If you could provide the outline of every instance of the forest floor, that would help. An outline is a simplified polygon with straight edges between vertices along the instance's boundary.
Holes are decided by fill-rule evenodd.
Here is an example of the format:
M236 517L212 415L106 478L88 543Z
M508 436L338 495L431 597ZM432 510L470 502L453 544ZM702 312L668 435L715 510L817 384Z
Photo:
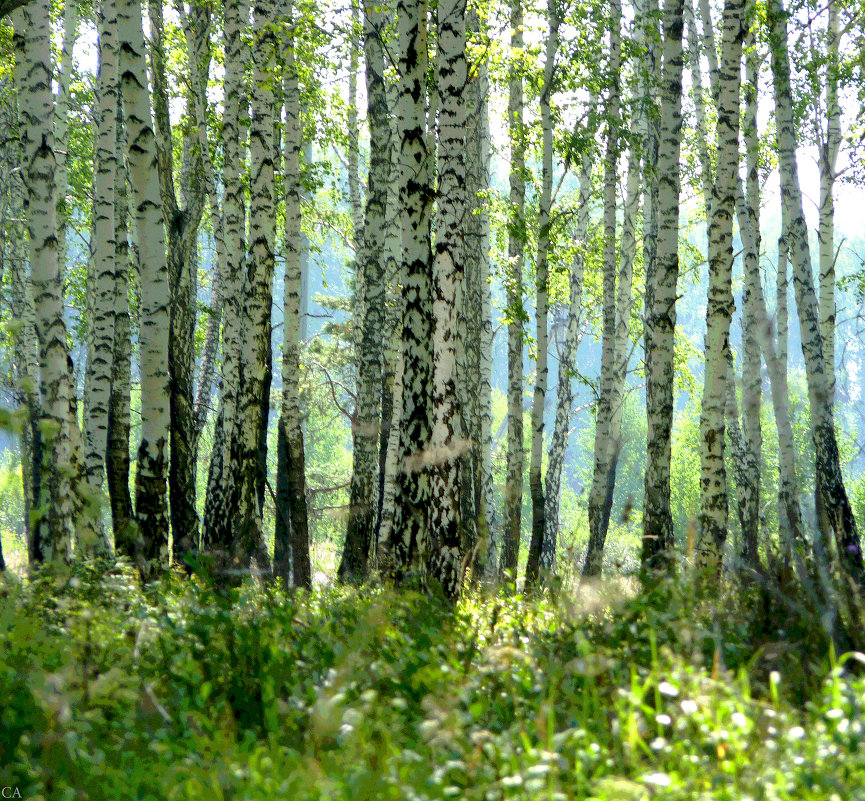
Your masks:
M359 590L323 589L293 597L271 587L244 586L218 594L203 581L170 577L142 592L128 568L83 564L24 583L14 577L0 578L0 782L29 799L250 799L392 800L431 799L606 799L613 801L656 799L847 801L865 798L864 682L860 654L835 657L804 618L779 613L768 596L731 587L712 602L697 601L687 585L666 585L646 594L615 581L588 593L567 587L533 600L515 594L469 595L454 609L416 594L373 587Z

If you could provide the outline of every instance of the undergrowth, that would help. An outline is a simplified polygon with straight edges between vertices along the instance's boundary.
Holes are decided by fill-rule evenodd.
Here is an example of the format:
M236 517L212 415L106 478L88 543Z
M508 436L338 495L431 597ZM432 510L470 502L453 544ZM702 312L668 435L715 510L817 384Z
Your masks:
M759 601L732 589L721 599L695 602L687 586L663 586L649 593L616 592L611 584L592 599L563 592L529 600L516 595L469 595L454 610L422 596L379 588L358 590L324 589L297 595L249 584L220 594L200 582L170 578L143 593L127 569L84 564L22 583L7 577L0 585L0 781L30 799L311 799L468 799L608 799L612 801L723 799L844 801L865 798L864 681L855 669L864 658L855 653L837 657L807 633L776 641L758 633Z

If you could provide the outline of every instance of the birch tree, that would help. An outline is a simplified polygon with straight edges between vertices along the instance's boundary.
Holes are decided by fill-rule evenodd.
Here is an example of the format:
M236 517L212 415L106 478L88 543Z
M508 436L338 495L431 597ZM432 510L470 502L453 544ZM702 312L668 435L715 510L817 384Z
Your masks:
M93 291L92 343L88 358L85 390L88 400L85 422L85 463L88 481L97 492L102 486L108 449L108 428L114 355L116 295L116 268L115 182L117 174L117 102L118 80L115 37L117 24L116 5L104 2L97 12L99 59L96 88L95 172L94 180L93 239L95 285Z
M362 312L357 359L358 368L357 401L352 429L353 457L350 503L345 543L338 573L341 579L356 581L365 578L373 538L378 504L377 487L382 409L382 378L384 350L385 273L384 269L387 217L393 210L388 207L388 190L390 178L391 136L384 70L383 28L386 20L383 8L367 1L364 6L364 28L363 35L368 105L367 115L370 131L370 160L363 233L363 246L358 253L358 273L363 275L359 285L365 293L359 308Z
M466 182L465 243L465 281L466 369L463 381L470 401L467 430L471 451L475 528L478 540L473 568L474 576L493 578L497 570L500 539L496 518L492 469L492 325L490 275L490 219L486 195L490 181L489 72L482 41L476 42L475 56L469 66L467 90ZM469 8L467 24L471 37L480 37L485 32L476 9Z
M676 291L679 269L678 250L681 129L682 54L683 0L665 0L663 16L663 66L661 84L661 112L657 164L658 200L658 226L657 251L651 274L647 271L646 307L647 457L644 500L642 565L647 569L659 565L673 548L673 525L670 504L670 469L674 382L674 335L676 320Z
M526 569L526 586L536 584L539 576L540 558L545 528L545 504L542 465L544 446L544 414L548 375L548 326L549 258L553 171L553 126L551 100L557 53L560 18L557 0L549 0L547 7L548 27L542 88L540 100L542 135L542 170L538 222L538 240L536 260L536 374L532 407L532 433L529 480L532 505L532 533Z
M698 544L698 566L717 575L720 570L728 523L727 487L724 458L725 434L726 389L728 385L729 335L733 307L732 284L733 255L732 238L736 190L739 178L739 110L742 42L744 38L744 3L740 0L726 0L724 8L722 52L719 79L717 132L717 164L709 223L709 280L705 358L706 362L701 410L701 481L700 533Z
M297 67L299 28L293 2L289 2L286 11L288 29L285 38L284 98L285 112L285 235L284 330L282 369L282 399L278 435L277 488L281 491L277 499L274 564L288 585L288 567L290 563L292 585L308 589L312 586L306 496L306 463L300 401L300 329L302 281L301 248L301 156L303 134L300 107L300 86Z
M139 254L140 295L139 300L141 400L141 439L137 456L135 517L143 539L143 551L134 555L143 571L148 575L157 564L167 562L168 546L167 470L170 422L168 354L170 294L155 141L148 86L140 5L129 0L119 0L117 7L119 66L128 151L127 155L132 193L130 205L133 210Z
M418 540L427 530L429 519L429 454L432 420L429 389L432 382L433 361L432 346L433 330L430 232L432 205L430 156L426 136L426 102L425 79L428 63L426 31L426 5L420 0L400 0L397 7L399 91L396 110L399 145L396 173L403 210L402 251L403 312L401 326L402 354L402 381L401 414L396 462L394 518L387 548L397 580L405 576L417 554Z
M620 83L621 79L621 2L613 0L610 5L608 82L609 90L605 108L606 128L604 175L604 243L602 289L603 299L603 325L600 382L595 424L594 463L593 476L589 499L589 541L583 571L583 577L600 576L609 509L605 507L606 489L608 478L616 366L616 293L617 169L619 154L619 118L621 111Z
M240 349L243 330L241 320L242 301L241 294L246 266L246 210L243 179L245 174L246 142L243 132L248 125L248 101L244 84L244 33L248 25L249 7L245 0L227 0L225 7L224 31L225 65L222 141L224 160L223 168L226 266L224 281L225 300L220 381L220 402L208 475L208 482L202 529L203 548L214 553L227 554L231 549L233 535L231 528L235 487L232 477L234 458L231 446L239 419L237 410L240 368Z
M572 383L575 358L582 336L581 326L583 281L585 268L585 255L590 218L592 187L592 153L584 153L581 157L579 184L579 204L574 236L576 246L570 267L568 308L564 339L558 355L559 359L558 380L554 424L549 449L545 488L545 531L540 557L540 568L548 573L555 570L559 522L561 479L564 460L567 449L569 428L574 397ZM594 104L593 97L589 104L590 108Z
M820 329L830 398L834 401L835 379L835 322L836 308L834 190L837 174L837 164L842 138L839 96L840 45L841 39L839 5L838 0L828 0L826 14L826 63L824 85L824 103L820 104L818 98L816 105L824 105L824 115L815 115L814 123L817 128L819 179L820 183L818 213L819 293Z
M461 470L467 445L463 438L458 387L458 365L464 361L459 349L465 345L460 335L465 266L463 245L466 207L465 190L466 178L465 149L466 109L464 96L467 82L465 0L440 0L438 7L438 87L440 99L438 135L438 222L433 264L433 312L435 320L434 339L432 458L430 481L430 540L425 564L428 578L440 585L447 597L454 598L459 594L463 551L460 494Z
M70 101L74 67L73 58L73 50L79 27L78 4L73 2L63 3L61 47L55 75L57 84L54 106L54 129L55 141L61 143L62 149L58 152L55 178L57 189L57 250L61 266L65 268L67 249L67 230L69 226L68 190L69 174L68 129L71 105ZM65 281L61 281L61 294L63 293Z
M36 330L32 287L28 273L27 242L25 235L26 222L24 213L25 193L21 171L16 169L21 162L20 141L12 140L0 153L0 223L5 233L0 245L0 273L9 289L9 311L18 328L9 331L12 335L14 396L24 413L19 441L24 519L29 565L33 566L42 558L37 551L41 546L35 512L41 503L42 450L41 442L40 405L39 346ZM18 115L14 96L5 85L1 85L2 99L0 103L0 122L10 130L14 129Z
M744 89L746 103L742 126L746 148L746 168L748 172L748 199L746 204L741 181L737 174L735 208L742 240L744 281L742 323L743 357L743 403L746 413L740 426L735 371L731 349L727 353L725 404L726 427L731 443L739 519L742 533L742 555L744 563L756 568L760 566L757 548L759 531L760 463L762 436L759 417L762 388L761 384L758 297L762 298L759 269L759 214L759 187L754 185L757 178L756 81L751 74L758 54L751 49L747 52L749 83ZM710 152L706 104L703 95L700 37L692 3L687 8L690 35L689 54L696 119L695 129L700 166L701 180L707 219L711 216L713 205L714 171L713 158ZM710 17L703 18L703 43L710 54L715 52L714 26ZM720 79L715 57L709 56L711 95L718 101ZM701 13L708 14L708 6L702 4Z
M269 386L272 289L275 262L274 253L274 202L273 193L274 159L273 135L274 123L275 37L274 8L271 0L257 0L253 5L253 48L254 66L250 136L250 199L248 257L241 290L242 295L236 420L230 445L231 471L228 478L234 485L236 507L232 510L233 530L233 558L243 570L251 562L259 569L267 569L269 561L264 545L262 526L262 497L260 491L260 459L263 454L262 429L269 403L266 390Z
M758 296L762 296L760 268L760 181L758 165L760 155L757 100L759 87L759 56L756 49L756 41L752 27L746 32L745 45L746 82L743 88L745 104L742 120L746 176L744 188L747 211L747 220L739 212L740 206L738 199L743 190L741 178L737 180L737 214L740 232L746 227L750 227L752 246L744 251L744 277L742 323L742 347L743 353L742 392L745 473L743 484L740 518L742 529L742 560L753 568L760 568L759 547L761 491L762 432L760 422L762 394L761 351L758 329L760 316ZM746 17L754 17L752 8L750 15L746 4Z
M525 147L522 65L519 59L524 46L522 0L512 0L510 9L511 53L512 61L509 68L508 91L508 136L511 152L509 181L510 189L510 215L508 235L508 272L506 280L506 293L508 324L508 361L507 460L503 515L504 521L500 572L510 572L512 579L516 580L521 530L524 460L523 429L523 363L524 313L522 305L522 294L525 233Z
M788 241L809 394L812 434L815 447L815 470L820 476L820 489L826 515L834 534L842 568L847 576L860 587L865 586L865 573L858 530L844 485L834 427L834 412L819 323L819 306L811 271L811 259L796 160L796 137L794 124L787 36L786 12L780 0L770 0L767 19L775 99L776 134L782 197L782 226Z
M175 164L167 73L162 0L149 0L148 6L152 40L150 48L160 189L166 234L167 259L171 300L169 308L170 442L169 488L174 557L179 560L194 549L198 539L198 520L195 504L195 435L193 399L195 314L196 307L198 227L203 213L205 198L201 146L186 135L184 142L180 194L174 184ZM195 2L190 5L190 18L184 29L188 37L188 69L191 90L187 92L187 107L194 115L192 94L201 88L201 75L207 73L210 56L206 33L209 17L205 4Z
M54 99L51 90L52 82L50 14L48 0L36 0L16 13L13 37L18 85L22 94L19 110L24 207L28 238L32 297L35 311L34 326L38 336L41 385L40 424L42 444L39 503L41 514L34 530L31 552L35 562L69 559L83 507L82 484L84 478L80 434L74 414L75 399L69 362L61 292L60 261L57 251L57 212L55 190L56 161L53 128Z
M110 394L107 418L107 433L106 480L110 501L116 551L127 554L136 554L135 538L141 534L135 525L129 487L130 464L131 384L132 353L130 327L129 290L129 277L134 268L128 240L127 174L123 154L126 148L122 113L119 102L116 111L116 139L115 146L118 156L115 160L114 196L113 321Z

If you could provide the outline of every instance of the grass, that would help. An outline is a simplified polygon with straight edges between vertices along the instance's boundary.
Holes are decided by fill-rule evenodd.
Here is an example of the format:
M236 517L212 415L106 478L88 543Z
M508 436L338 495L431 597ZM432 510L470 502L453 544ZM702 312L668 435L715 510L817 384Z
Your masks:
M842 801L865 798L864 686L858 653L837 658L806 630L784 620L783 640L766 628L761 598L731 590L714 604L694 600L688 586L665 586L645 595L626 583L599 586L591 596L571 590L538 598L471 594L455 610L418 595L375 588L353 591L325 588L296 596L250 584L220 595L201 582L170 578L142 593L128 568L83 564L24 584L13 578L0 579L0 780L30 799L352 799L528 799L691 800Z

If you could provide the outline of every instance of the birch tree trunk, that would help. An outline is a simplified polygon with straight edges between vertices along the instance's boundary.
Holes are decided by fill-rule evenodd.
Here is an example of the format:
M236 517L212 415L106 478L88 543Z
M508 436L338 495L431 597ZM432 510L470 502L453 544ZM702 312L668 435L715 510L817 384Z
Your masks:
M602 543L608 530L614 495L617 469L620 454L622 422L625 394L625 385L630 357L630 324L633 302L633 276L636 247L635 228L639 202L640 178L640 158L633 150L630 155L623 212L623 218L616 304L616 335L614 368L611 392L611 416L609 426L607 465L603 489L604 495L601 506ZM600 557L604 556L602 544Z
M768 18L775 99L776 132L782 193L782 227L788 237L809 393L812 431L816 458L815 470L821 477L821 492L824 508L834 534L842 567L848 578L860 587L865 587L865 573L858 530L844 485L834 427L833 405L819 325L819 309L811 272L811 259L795 154L796 144L790 83L786 13L780 0L771 0L768 9Z
M745 151L747 220L739 217L739 231L749 224L753 246L744 251L744 277L742 327L743 356L742 393L745 476L741 495L742 557L745 564L755 569L760 570L759 546L761 469L762 453L761 409L762 393L761 350L757 329L759 317L757 295L763 295L759 265L760 251L760 221L759 144L757 112L757 102L759 83L759 61L754 34L749 29L745 40L746 84L743 88L745 103L742 124ZM737 196L742 192L741 179L737 179Z
M161 0L148 0L152 39L150 47L159 176L163 216L165 224L170 295L169 316L170 438L169 490L174 560L183 563L185 555L195 550L198 537L198 520L195 502L195 434L193 389L198 227L203 213L205 198L201 148L196 146L193 153L189 136L184 138L180 199L175 187L172 127L170 118L162 4ZM204 4L192 3L192 15L186 26L190 92L187 92L187 110L193 119L195 87L207 73L210 57L206 32L209 21Z
M92 344L88 356L85 392L89 399L85 420L85 464L88 481L96 493L101 490L108 451L108 428L114 355L116 292L116 267L115 183L117 172L117 98L118 80L115 38L117 22L115 4L103 3L97 14L99 61L96 88L96 109L93 225L93 253L95 284L93 291Z
M731 442L737 497L737 507L743 538L743 558L751 567L759 567L757 548L759 528L759 495L761 432L759 422L761 385L759 336L757 332L758 316L755 298L762 295L759 272L759 249L754 232L759 230L759 214L754 215L738 201L742 193L741 182L737 177L736 204L740 233L743 242L745 283L742 321L745 363L743 374L743 404L758 419L752 420L748 415L740 427L735 374L730 350L727 357L728 367L725 374L728 386L724 394L726 422ZM707 219L712 216L714 172L708 145L709 140L700 61L700 39L692 4L688 4L690 39L689 52L696 117L696 130L704 199ZM747 94L757 85L755 80L746 90L745 135L748 146L752 146L756 131L749 131L748 126L756 126L756 98ZM704 42L710 53L716 51L712 20L704 20ZM713 98L718 98L719 70L710 68ZM749 190L759 205L759 189L749 185ZM756 171L756 163L749 160L746 165ZM749 51L748 58L753 61L757 56Z
M657 251L652 275L647 275L646 307L647 449L644 504L642 564L645 570L659 567L669 556L673 547L673 524L670 503L670 468L674 386L674 337L676 318L676 288L679 270L678 248L681 128L682 52L683 0L665 0L661 114L657 166L658 196L658 228Z
M492 353L493 335L490 280L490 224L488 202L484 196L490 184L489 78L486 58L482 55L469 69L468 97L471 110L467 130L467 221L468 233L466 237L467 281L470 288L465 306L469 335L467 344L469 369L466 382L472 401L472 427L471 438L473 454L475 528L478 542L473 575L493 579L497 571L500 546L500 533L496 525L492 468ZM469 9L468 24L473 32L481 33L481 23L475 10Z
M717 165L709 224L709 280L705 358L706 362L701 411L701 486L700 532L697 547L697 562L700 567L717 578L720 571L728 524L727 485L724 457L725 445L725 418L728 382L730 322L734 305L732 293L732 273L733 263L732 234L739 161L739 105L742 44L745 32L743 0L726 0L724 7L722 53L719 80L717 133Z
M440 0L438 7L438 86L440 98L438 152L438 203L437 232L433 262L434 332L432 463L430 474L430 526L427 556L424 560L427 580L440 586L446 597L453 599L459 594L462 577L461 563L463 554L460 483L467 443L463 438L458 387L458 365L464 361L460 348L465 341L459 336L464 288L465 183L466 116L465 93L467 82L465 0Z
M433 369L432 341L433 335L431 253L430 242L432 203L430 156L426 142L425 89L427 67L426 6L421 0L401 0L397 3L400 82L396 116L400 149L396 168L403 208L403 279L402 353L403 363L401 416L397 457L394 517L388 550L397 581L403 579L417 554L418 541L429 529L429 452L432 418L430 391Z
M619 154L619 134L621 63L621 2L612 0L610 7L610 35L608 75L609 94L605 108L606 128L606 148L604 172L604 241L602 286L603 300L603 322L601 368L595 430L593 479L588 503L589 537L586 557L582 572L584 578L600 576L604 545L610 512L605 503L611 452L610 448L616 366L616 217L617 169Z
M486 99L489 84L483 55L468 67L468 82L466 88L467 121L466 140L466 199L464 243L465 289L461 319L464 363L459 365L460 391L467 451L465 457L466 469L462 475L463 521L471 546L470 565L473 581L482 579L486 571L486 562L492 545L483 469L483 455L482 344L484 320L482 313L484 292L489 279L488 219L482 219L486 212L484 193L488 186L488 162L484 161L483 131L487 114ZM477 40L482 30L476 8L468 10L467 20L468 38Z
M547 11L549 30L547 35L543 81L540 99L542 135L542 172L538 222L538 239L536 263L536 373L532 409L532 434L529 479L532 508L532 533L526 567L526 587L536 585L539 577L540 558L545 530L545 504L542 466L544 447L544 415L548 376L548 313L550 225L553 175L553 125L551 107L551 99L558 46L559 19L558 0L548 0Z
M131 368L131 350L129 296L129 278L132 262L128 243L127 178L122 155L125 143L122 132L123 122L120 106L118 102L116 122L116 149L119 157L115 159L114 198L114 296L111 386L107 419L107 443L106 476L112 515L112 525L117 552L129 555L137 553L135 540L140 533L135 525L129 488L131 408L130 398Z
M61 269L61 298L65 290L63 277L66 260L66 236L70 211L67 206L69 157L68 150L68 123L70 116L70 99L73 68L73 50L78 30L78 6L76 2L63 3L63 34L58 68L56 73L57 87L54 109L54 129L55 141L61 144L63 151L58 153L56 173L55 177L57 189L57 251Z
M387 215L394 210L388 207L388 187L390 176L391 136L384 73L385 64L382 37L386 19L384 9L369 0L365 0L363 33L370 134L370 161L362 247L357 254L364 260L356 265L364 295L360 307L364 315L357 320L360 327L357 352L357 400L353 425L353 467L346 538L338 574L343 581L359 581L366 577L378 506L377 486L382 410L382 381L386 287L384 270Z
M523 427L523 329L525 314L522 304L522 280L525 238L525 147L523 86L521 57L524 45L522 0L511 0L510 17L512 61L509 68L508 132L511 151L510 182L510 217L508 235L508 272L506 290L508 322L508 354L507 463L504 496L504 521L500 573L509 572L516 582L521 530L524 460Z
M786 321L783 322L783 335L779 317L779 347L776 353L771 333L771 324L766 307L761 280L754 283L755 329L769 375L773 410L776 422L779 446L779 522L783 542L788 552L805 552L804 531L798 497L796 451L790 418L786 371ZM746 252L756 248L753 238L753 229L751 225L739 226ZM740 223L747 215L746 200L739 191L736 201ZM779 270L786 280L786 248L779 244ZM786 286L784 290L783 308L779 305L778 312L786 317Z
M825 132L820 114L815 115L818 145L818 162L820 181L818 236L819 280L818 300L819 308L819 326L822 343L829 400L834 404L835 390L835 285L834 188L837 160L841 141L840 108L838 93L839 48L840 42L838 0L830 0L827 6L825 102L826 112ZM815 476L815 504L821 539L831 537L831 526L823 502L822 477L818 472Z
M141 291L139 301L141 398L141 438L137 459L136 486L136 519L143 541L143 551L134 555L144 575L149 577L158 565L168 563L168 522L167 491L168 449L170 425L168 351L170 294L157 166L157 154L150 106L140 5L130 0L118 0L118 36L120 77L128 144L128 157L133 209L137 232Z
M81 530L83 468L80 435L74 415L75 397L70 371L61 292L61 275L57 247L57 212L55 192L56 159L54 150L52 77L49 3L45 0L36 0L16 13L14 32L17 80L21 93L19 117L24 205L29 243L31 287L39 345L39 362L42 390L40 425L42 436L42 458L39 504L43 510L33 533L32 557L36 563L70 558L77 527Z
M235 485L231 476L232 455L231 445L238 420L237 404L239 391L242 299L241 294L246 266L246 213L244 191L244 180L246 157L245 139L242 133L248 123L248 99L244 90L245 50L243 35L248 25L249 7L245 0L227 0L225 7L224 36L225 64L223 125L222 130L224 199L226 268L224 281L225 299L220 387L220 405L209 469L203 524L203 547L223 560L232 549L231 519L235 503L234 494Z
M388 433L388 437L382 482L382 506L379 525L378 540L384 556L389 557L389 552L393 538L393 527L395 515L398 467L400 436L400 423L402 412L404 359L400 350L394 369L393 396L393 422Z
M572 382L575 359L581 338L582 295L586 248L579 245L586 243L590 217L590 205L592 190L592 158L585 153L582 157L579 184L579 205L574 239L578 243L570 269L569 284L569 301L565 336L559 355L559 363L556 407L553 432L550 442L545 490L545 531L540 557L540 565L543 572L550 573L555 570L557 541L559 528L560 497L562 468L567 448L570 419L574 396ZM593 97L589 105L595 105Z
M360 4L362 0L351 0L351 22L348 82L348 107L347 111L348 133L348 170L349 202L352 224L352 241L355 250L356 268L356 283L362 268L359 259L364 240L364 211L360 187L358 106L357 97L357 76L359 72L359 38L363 39L365 48L365 25L361 29L360 12ZM363 295L362 281L355 288L356 301L362 299Z
M284 330L282 376L282 400L278 436L281 442L278 451L277 480L279 486L284 480L287 497L279 498L280 503L276 510L276 521L274 561L276 573L289 583L288 567L290 563L292 584L307 589L311 588L311 571L306 493L304 436L300 400L300 330L302 277L301 252L301 154L303 134L300 112L300 87L296 60L299 37L293 2L289 2L287 10L288 26L284 48L285 60L284 87L285 123L285 266L284 289ZM291 540L285 541L289 530ZM291 525L284 525L287 518Z
M204 187L202 201L206 196L209 209L216 265L211 285L210 310L207 321L193 406L193 433L194 437L193 460L198 461L198 439L206 422L215 373L224 299L224 282L228 267L224 236L225 218L219 196L208 134L208 100L207 93L211 55L209 33L211 22L211 11L206 3L193 2L190 7L190 14L186 13L183 0L176 0L175 6L183 28L190 76L190 103L197 132L197 150Z
M230 479L234 484L234 496L237 505L233 511L233 555L235 563L243 570L251 563L258 569L267 569L269 559L264 545L259 480L262 451L261 433L267 417L263 413L270 359L270 325L274 268L274 206L273 195L274 159L273 134L274 123L275 37L274 10L271 0L257 0L253 5L253 46L254 68L250 138L251 169L248 258L243 277L236 420L230 447Z
M836 178L837 162L841 141L841 112L838 94L840 33L839 28L839 0L829 0L827 7L827 55L825 87L826 126L824 135L822 119L817 121L820 131L818 164L820 177L819 220L818 229L819 255L819 303L820 327L827 380L827 392L834 403L835 385L835 285L834 186Z
M646 125L643 141L643 255L645 278L643 324L647 414L649 409L649 387L653 356L652 314L657 282L657 260L659 209L659 161L661 110L659 100L661 80L661 65L658 51L661 38L659 27L660 14L658 0L641 0L635 11L642 34L644 51L641 58L639 83L645 114ZM643 534L641 553L641 573L651 569L659 562L658 556L669 544L657 539L655 531L647 531L645 520L646 501L644 497ZM664 456L662 452L657 454L657 458Z
M787 369L789 340L788 325L789 305L788 301L789 289L789 262L787 238L783 232L778 241L776 273L776 329L779 376L783 381L785 397L787 393Z
M773 342L758 266L759 190L756 184L755 142L756 132L749 127L756 124L756 54L749 50L747 67L750 85L746 93L745 130L748 195L746 200L741 181L737 182L736 209L745 257L746 303L753 305L745 323L756 340L766 362L779 444L779 520L782 540L788 553L804 552L804 533L798 497L795 448L789 414L786 373L787 323L786 247L783 237L779 242L778 269L778 353ZM729 371L727 397L727 417L735 450L734 457L742 530L758 525L759 485L754 489L754 482L759 480L759 450L749 447L738 423L733 366ZM697 116L697 129L707 210L711 208L712 169L708 149L703 142L707 141L696 25L692 9L690 21L693 37L691 45L692 78ZM713 30L710 21L704 28L707 53L715 53ZM710 78L718 84L718 69L711 67L714 60L710 56ZM754 566L760 565L754 547L752 563L746 551L745 558ZM749 458L757 461L757 468L749 464ZM705 15L708 6L701 4Z
M385 282L388 289L385 334L384 372L382 394L382 423L379 459L379 508L374 537L373 556L377 567L381 567L380 554L384 555L389 545L394 514L396 464L402 409L402 351L402 339L401 322L403 314L402 290L402 245L403 209L398 186L396 164L399 152L399 142L392 116L389 124L391 144L390 159L391 165L386 206L393 211L386 218L384 259L385 265ZM388 84L385 90L389 92L393 84Z

